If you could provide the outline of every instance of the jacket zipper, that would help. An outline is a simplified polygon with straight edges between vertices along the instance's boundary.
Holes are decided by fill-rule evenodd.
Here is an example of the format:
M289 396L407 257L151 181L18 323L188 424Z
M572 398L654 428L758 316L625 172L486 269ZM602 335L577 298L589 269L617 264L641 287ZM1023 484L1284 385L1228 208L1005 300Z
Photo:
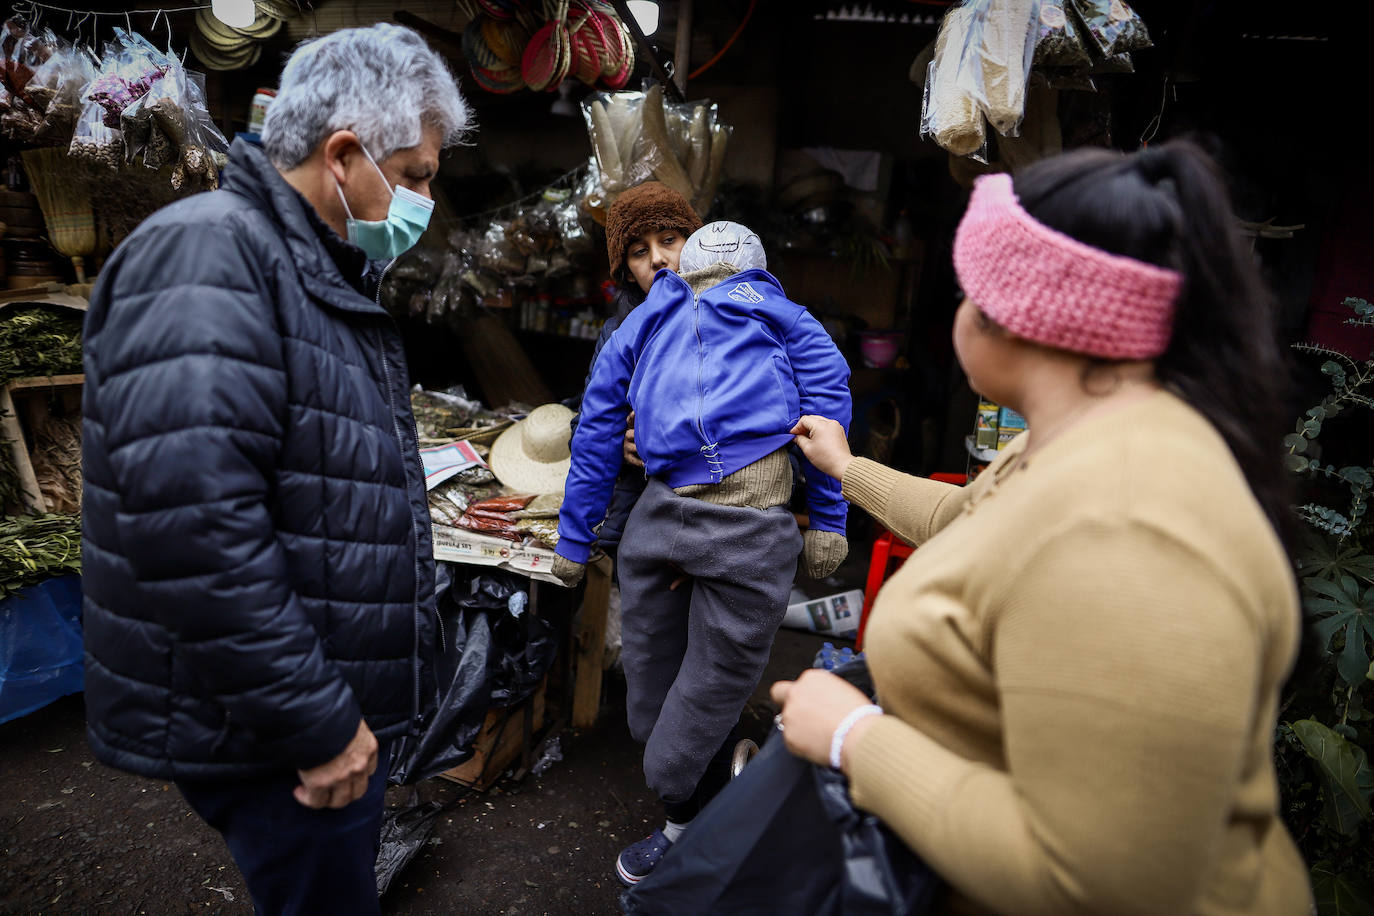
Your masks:
M414 587L412 613L412 662L413 684L412 728L418 727L420 716L419 629L418 620L420 612L419 604L420 590L419 553L419 540L413 516L409 524L412 540ZM396 417L396 408L388 358L383 333L379 327L377 334L389 409L391 413L395 437L404 457L405 444L400 425ZM392 259L383 270L378 280L375 301L380 309L384 280L398 259ZM409 473L406 478L407 503L409 503ZM418 448L418 429L415 429L415 441Z
M704 410L704 390L703 386L704 364L704 356L700 325L700 296L694 293L694 331L698 347L697 362L698 373L697 377L698 397L698 402L696 414L696 424L704 446L710 446L710 440L706 437L703 418Z

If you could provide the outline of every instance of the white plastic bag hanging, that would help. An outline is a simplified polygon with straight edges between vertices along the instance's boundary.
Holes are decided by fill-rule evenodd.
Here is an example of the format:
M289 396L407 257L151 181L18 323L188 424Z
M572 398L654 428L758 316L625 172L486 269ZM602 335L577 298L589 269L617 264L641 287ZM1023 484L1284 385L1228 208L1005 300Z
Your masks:
M990 124L1000 133L1007 136L1017 136L1024 113L1027 87L1036 43L1041 0L971 0L962 7L969 11L970 18L958 70L958 86L973 97Z

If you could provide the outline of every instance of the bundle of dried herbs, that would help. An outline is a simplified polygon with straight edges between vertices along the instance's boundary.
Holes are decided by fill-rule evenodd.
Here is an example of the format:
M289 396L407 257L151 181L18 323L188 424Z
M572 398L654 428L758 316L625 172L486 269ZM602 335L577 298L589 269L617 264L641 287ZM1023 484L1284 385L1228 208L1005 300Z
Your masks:
M17 306L0 311L0 383L16 378L80 373L82 369L81 335L82 317L65 309L54 309L41 306L21 307Z
M79 417L62 417L48 416L34 433L33 467L40 491L51 511L61 513L80 513L82 489L81 421Z
M0 599L8 598L12 594L53 577L81 571L81 521L78 515L47 514L0 519Z
M419 436L425 444L463 439L488 446L506 428L513 424L509 417L487 409L481 403L450 392L424 390L417 385L411 391L411 402Z

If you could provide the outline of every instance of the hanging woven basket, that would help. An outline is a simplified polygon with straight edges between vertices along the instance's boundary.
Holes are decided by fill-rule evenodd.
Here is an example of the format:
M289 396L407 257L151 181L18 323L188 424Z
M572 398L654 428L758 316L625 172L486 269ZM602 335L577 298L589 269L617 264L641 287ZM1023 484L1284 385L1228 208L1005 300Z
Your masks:
M568 74L572 63L570 38L566 20L568 8L567 0L560 0L555 15L536 32L527 45L522 57L521 73L529 87L537 91L554 90Z

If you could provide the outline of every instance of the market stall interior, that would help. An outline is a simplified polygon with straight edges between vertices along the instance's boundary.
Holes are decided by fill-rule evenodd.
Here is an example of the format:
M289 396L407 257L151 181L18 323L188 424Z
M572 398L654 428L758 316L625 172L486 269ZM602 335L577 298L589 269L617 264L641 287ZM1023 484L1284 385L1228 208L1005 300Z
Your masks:
M457 767L505 740L509 752L465 772L476 783L531 755L542 721L588 723L597 717L602 669L615 659L614 589L605 565L573 603L549 573L557 540L558 484L501 480L499 450L527 439L537 407L577 404L601 328L616 314L616 284L607 272L604 221L618 193L652 178L680 192L704 219L731 219L759 232L784 291L821 320L852 366L854 451L919 475L974 476L1025 424L1019 416L971 391L953 359L949 333L959 298L949 258L953 231L974 178L1085 144L1128 149L1195 131L1227 170L1243 227L1281 300L1284 335L1339 349L1369 342L1333 314L1346 296L1368 296L1367 220L1370 180L1329 131L1347 120L1336 86L1357 84L1353 54L1332 54L1339 26L1312 5L1101 0L739 0L419 0L398 4L356 0L218 0L212 5L166 10L147 4L82 12L40 2L17 2L0 35L0 274L0 424L0 602L24 601L55 675L18 693L16 671L0 673L0 722L80 687L79 624L72 586L79 571L79 312L106 257L139 222L171 200L216 189L232 141L255 143L286 53L300 41L341 28L393 20L419 30L451 63L476 111L476 135L445 157L434 185L435 215L421 242L390 269L381 297L406 339L439 559L450 565L449 618L476 650L539 660L494 702L485 682L451 698L453 732L411 749L412 775ZM860 625L865 582L870 599L900 552L881 528L851 512L851 560L829 581L799 580L789 625L852 640ZM531 600L562 632L508 625ZM453 661L454 688L478 660ZM513 732L491 710L519 708Z

